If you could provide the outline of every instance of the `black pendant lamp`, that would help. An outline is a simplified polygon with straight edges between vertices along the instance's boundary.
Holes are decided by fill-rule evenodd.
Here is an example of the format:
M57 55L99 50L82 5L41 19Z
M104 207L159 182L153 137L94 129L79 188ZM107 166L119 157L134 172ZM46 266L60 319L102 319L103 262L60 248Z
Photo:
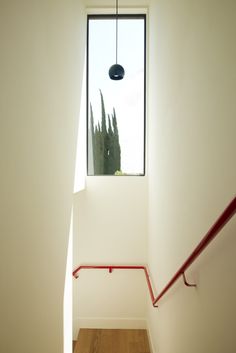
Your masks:
M110 79L115 80L120 80L124 78L125 72L123 67L117 63L118 51L118 0L116 0L116 63L110 67L109 71L109 75Z

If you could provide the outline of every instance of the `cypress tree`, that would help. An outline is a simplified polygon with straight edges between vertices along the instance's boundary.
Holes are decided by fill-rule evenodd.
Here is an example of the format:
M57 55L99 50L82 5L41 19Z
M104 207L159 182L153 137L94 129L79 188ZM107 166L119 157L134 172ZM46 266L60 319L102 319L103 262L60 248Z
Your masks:
M115 171L120 171L121 169L121 152L119 140L119 134L117 124L117 120L116 115L115 108L113 108L113 113L112 120L114 132L113 140L114 146L114 161Z
M101 125L99 121L94 127L94 119L92 106L90 103L90 127L92 139L92 151L94 170L94 175L114 175L116 171L120 170L121 161L121 151L119 141L119 136L116 115L114 107L112 117L108 115L106 118L105 106L102 92L100 89L101 107ZM107 126L107 120L108 122L108 129Z
M114 133L112 127L110 116L108 114L108 132L107 137L108 153L107 174L114 174L115 165L114 162L114 140L113 142Z

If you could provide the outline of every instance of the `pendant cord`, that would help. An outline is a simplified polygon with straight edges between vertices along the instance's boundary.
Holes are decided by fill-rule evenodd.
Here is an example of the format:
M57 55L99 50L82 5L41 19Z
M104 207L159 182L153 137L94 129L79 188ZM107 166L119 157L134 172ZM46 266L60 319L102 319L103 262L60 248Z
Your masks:
M116 63L117 65L118 50L118 0L116 0Z

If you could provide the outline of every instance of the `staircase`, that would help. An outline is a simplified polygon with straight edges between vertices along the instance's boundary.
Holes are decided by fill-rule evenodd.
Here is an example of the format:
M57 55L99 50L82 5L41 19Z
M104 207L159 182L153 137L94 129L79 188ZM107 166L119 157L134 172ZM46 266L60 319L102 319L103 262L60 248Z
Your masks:
M142 329L80 329L77 341L74 342L74 353L151 353L148 342L147 331Z

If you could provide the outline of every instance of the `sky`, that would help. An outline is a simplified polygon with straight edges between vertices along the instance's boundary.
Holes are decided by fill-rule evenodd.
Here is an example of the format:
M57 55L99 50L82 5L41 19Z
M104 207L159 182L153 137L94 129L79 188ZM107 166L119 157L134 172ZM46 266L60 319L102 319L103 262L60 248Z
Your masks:
M118 24L118 64L121 64L125 70L125 75L123 80L117 81L111 80L108 75L109 68L115 63L115 49L116 39L115 32L116 28L115 19L90 19L89 24L89 93L88 100L92 103L95 121L101 120L100 89L102 90L107 114L111 114L114 106L116 112L121 148L121 168L124 173L131 174L143 174L144 138L144 19L119 19Z

